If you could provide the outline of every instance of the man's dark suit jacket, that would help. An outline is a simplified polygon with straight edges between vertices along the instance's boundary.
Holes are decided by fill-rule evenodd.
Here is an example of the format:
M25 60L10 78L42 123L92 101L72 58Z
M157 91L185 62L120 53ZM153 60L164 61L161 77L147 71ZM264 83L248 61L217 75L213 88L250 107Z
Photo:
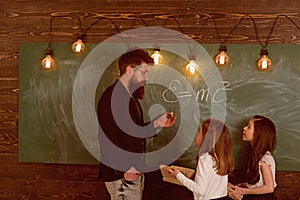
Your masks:
M100 127L99 135L100 149L100 160L99 179L103 181L112 181L117 180L123 177L125 171L132 167L138 168L143 165L144 157L143 153L145 152L145 144L147 135L155 135L155 129L152 123L144 123L143 118L143 112L137 99L133 98L127 91L121 82L118 79L115 83L107 88L102 95L98 103L97 114L98 112L98 119ZM102 133L115 145L124 150L129 152L140 153L137 159L131 160L124 157L120 157L120 161L122 165L126 165L127 169L119 171L118 166L107 164L112 157L115 158L121 155L110 152L110 149L104 148L105 144ZM128 108L131 119L140 128L135 128L129 123L125 123L128 118ZM113 115L112 108L122 122L121 125L118 125ZM132 132L143 137L143 138L136 137L126 133L127 132ZM114 101L111 101L113 97ZM107 162L103 162L104 159ZM136 170L142 170L141 168Z

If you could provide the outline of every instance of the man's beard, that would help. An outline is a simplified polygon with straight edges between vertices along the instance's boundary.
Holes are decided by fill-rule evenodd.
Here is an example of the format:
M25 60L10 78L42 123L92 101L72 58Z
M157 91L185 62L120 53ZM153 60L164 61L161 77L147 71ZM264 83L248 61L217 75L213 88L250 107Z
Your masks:
M132 95L134 98L139 99L143 99L144 95L144 85L141 86L136 89L135 90Z

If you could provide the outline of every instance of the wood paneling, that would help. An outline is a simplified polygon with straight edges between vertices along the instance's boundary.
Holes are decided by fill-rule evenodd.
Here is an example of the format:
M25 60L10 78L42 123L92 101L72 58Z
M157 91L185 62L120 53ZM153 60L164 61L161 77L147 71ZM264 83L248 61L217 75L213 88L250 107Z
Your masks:
M282 14L288 15L299 26L300 20L299 0L263 0L253 1L243 0L239 1L231 0L222 1L210 0L193 1L189 0L178 1L174 0L153 1L143 0L106 0L96 1L92 0L82 1L76 0L72 1L66 0L16 0L8 1L0 0L0 105L0 199L84 199L99 199L104 200L109 199L103 183L97 181L98 166L92 165L71 165L24 163L19 163L17 158L18 152L18 74L19 44L26 42L49 42L49 25L51 16L69 15L80 16L85 27L92 23L100 17L107 17L113 20L121 31L144 26L154 26L168 28L183 32L201 43L220 43L228 36L228 43L259 43L254 30L254 25L249 17L245 17L229 37L228 34L243 16L249 14L255 20L261 40L265 42L277 15ZM276 194L279 199L299 199L300 172L277 172L278 187ZM286 17L280 17L270 38L270 43L285 43L300 44L300 31ZM78 22L67 18L56 18L53 22L53 42L73 42L78 32ZM90 29L87 38L87 42L100 42L117 33L115 28L108 20L104 20ZM179 188L174 191L174 186L166 186L173 191L162 195L169 195L176 199L176 194L179 199L191 198L185 189ZM219 34L217 34L214 25L213 18L215 19ZM155 179L156 175L149 178L149 183ZM175 22L174 17L178 20L180 26ZM208 18L205 24L202 23Z

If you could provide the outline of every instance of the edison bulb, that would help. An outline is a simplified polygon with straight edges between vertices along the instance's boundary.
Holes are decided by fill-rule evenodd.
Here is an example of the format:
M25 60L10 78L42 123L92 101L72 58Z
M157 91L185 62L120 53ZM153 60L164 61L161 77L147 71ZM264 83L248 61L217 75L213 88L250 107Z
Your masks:
M186 65L186 69L187 73L191 75L195 75L196 73L196 68L199 68L195 61L196 60L190 60L188 64Z
M51 54L47 54L46 56L42 61L42 68L46 70L51 70L53 69L55 64L54 59L53 59Z
M215 61L218 67L222 67L224 66L229 62L229 58L225 51L220 51L220 53L216 56Z
M72 48L73 52L78 53L82 52L83 50L84 52L85 46L85 45L82 39L78 38L80 39L77 39L77 41L73 43Z
M154 60L154 64L162 64L163 62L163 57L159 52L159 50L155 50L153 54L151 56Z
M219 48L219 53L215 58L215 62L218 67L224 67L229 61L229 56L225 53L227 52L227 48L225 44L221 44Z
M260 59L258 61L258 69L262 71L267 70L271 67L271 60L266 56L268 55L262 55Z

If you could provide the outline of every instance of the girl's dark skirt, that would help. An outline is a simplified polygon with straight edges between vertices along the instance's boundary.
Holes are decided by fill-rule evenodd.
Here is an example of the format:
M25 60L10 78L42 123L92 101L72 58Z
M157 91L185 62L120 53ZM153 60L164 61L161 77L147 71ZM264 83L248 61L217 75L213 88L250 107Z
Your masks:
M276 200L276 197L274 193L267 193L269 194L255 195L244 195L242 200Z

